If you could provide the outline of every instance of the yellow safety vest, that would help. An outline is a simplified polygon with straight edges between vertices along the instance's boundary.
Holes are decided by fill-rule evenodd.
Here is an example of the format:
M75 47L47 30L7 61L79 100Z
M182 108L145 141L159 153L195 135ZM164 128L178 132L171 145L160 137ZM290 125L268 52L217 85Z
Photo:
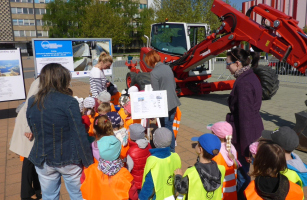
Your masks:
M188 176L189 182L188 194L183 194L185 195L180 194L177 198L177 200L185 200L188 195L188 200L221 200L223 196L222 191L223 182L225 175L225 171L226 173L225 167L222 165L218 165L218 167L221 173L221 184L219 188L213 192L208 193L204 188L202 182L198 173L194 165L193 167L187 169L184 175L184 176Z
M299 185L303 191L303 185L302 181L296 172L290 169L286 169L286 170L281 172L281 174L282 174L288 178L288 180Z
M142 186L144 185L146 175L150 172L151 172L152 177L154 184L154 188L157 200L175 200L174 194L174 171L179 168L181 168L181 161L179 155L176 153L171 153L171 156L161 159L163 158L158 158L154 156L149 156L147 159L144 171Z

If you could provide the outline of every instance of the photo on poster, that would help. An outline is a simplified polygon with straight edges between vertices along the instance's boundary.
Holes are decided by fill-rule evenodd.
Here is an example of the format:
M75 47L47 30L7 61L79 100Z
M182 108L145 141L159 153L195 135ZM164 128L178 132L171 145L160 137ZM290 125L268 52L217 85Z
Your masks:
M98 62L99 57L102 52L107 52L105 53L110 54L110 42L109 40L101 41L86 41L88 40L81 41L77 40L79 41L74 40L76 41L72 41L73 53L74 66L74 70L75 72L80 71L90 71Z
M21 74L20 69L19 60L0 60L0 76L19 76Z

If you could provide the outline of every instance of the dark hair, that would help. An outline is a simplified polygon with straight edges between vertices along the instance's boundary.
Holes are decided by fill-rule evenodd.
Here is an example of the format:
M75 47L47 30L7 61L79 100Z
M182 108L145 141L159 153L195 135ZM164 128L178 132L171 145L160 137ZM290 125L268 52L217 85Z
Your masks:
M156 65L154 64L161 61L161 57L160 56L155 50L152 50L150 51L146 54L145 61L150 67L154 67Z
M91 117L95 117L96 112L95 112L94 108L83 108L83 114L87 115L88 110L92 111L90 113Z
M217 149L213 150L213 154L215 155L212 155L205 150L200 144L198 141L198 145L201 149L202 147L203 153L202 157L205 159L209 159L212 160L219 152L219 150Z
M40 82L39 89L38 93L35 95L35 99L32 105L37 104L38 109L40 109L40 104L44 109L44 99L50 91L51 90L53 89L59 92L64 94L71 95L71 93L68 88L71 80L71 75L69 70L64 67L60 64L56 63L52 63L45 65L42 69L39 78Z
M70 94L68 95L73 96L73 92L71 88L68 88L68 90Z
M260 56L258 52L253 52L247 51L243 49L239 48L236 48L226 53L228 54L225 55L229 56L232 62L240 61L241 62L243 66L246 66L250 64L252 65L250 66L256 68L258 65L258 61L259 63ZM249 57L250 55L252 58L251 60Z
M268 140L261 140L260 139L258 148L257 153L254 160L254 171L249 175L254 176L260 176L275 177L278 173L287 169L287 165L285 157L285 153L283 149L277 144L272 141Z
M113 131L112 124L107 116L103 115L99 116L98 116L95 118L93 128L95 129L96 133L96 137L99 139L104 136L107 136L114 135Z

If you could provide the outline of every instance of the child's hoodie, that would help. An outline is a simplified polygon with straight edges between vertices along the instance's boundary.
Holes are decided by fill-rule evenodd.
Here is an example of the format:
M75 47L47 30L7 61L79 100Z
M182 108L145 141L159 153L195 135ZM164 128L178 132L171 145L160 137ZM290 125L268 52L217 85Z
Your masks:
M287 167L292 170L296 172L299 176L303 183L303 187L307 186L307 165L304 163L303 162L298 155L292 152L291 155L291 156L293 159L287 161Z

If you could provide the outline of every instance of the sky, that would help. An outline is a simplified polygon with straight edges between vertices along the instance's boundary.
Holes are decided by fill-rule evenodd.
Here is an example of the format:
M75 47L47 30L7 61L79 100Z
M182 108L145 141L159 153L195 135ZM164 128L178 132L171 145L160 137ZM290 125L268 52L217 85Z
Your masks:
M250 0L229 0L231 1L231 5L233 4L237 4L236 5L239 10L242 10L242 2L248 1Z

